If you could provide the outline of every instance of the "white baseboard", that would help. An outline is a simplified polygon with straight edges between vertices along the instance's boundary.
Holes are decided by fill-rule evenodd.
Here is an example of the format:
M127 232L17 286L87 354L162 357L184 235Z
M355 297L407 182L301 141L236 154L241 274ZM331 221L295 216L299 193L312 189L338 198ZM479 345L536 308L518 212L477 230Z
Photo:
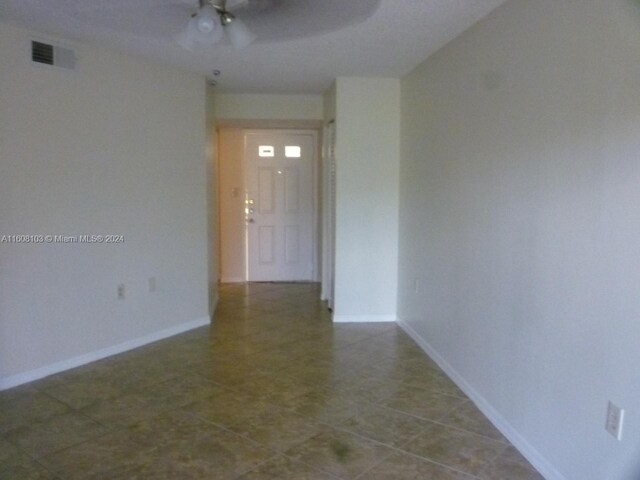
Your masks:
M210 295L209 304L209 313L212 321L213 321L215 313L219 300L219 295L217 291L217 290Z
M396 315L341 315L333 314L333 323L371 323L394 322L398 321Z
M220 279L220 283L245 283L247 280L245 278L235 277L221 277Z
M0 391L8 389L46 377L67 370L71 369L127 351L197 328L210 324L211 319L207 316L156 332L131 340L72 358L32 370L9 376L0 378Z
M546 480L568 480L523 437L508 422L491 404L468 383L434 348L409 325L401 319L398 319L398 324L426 353L474 403L491 422L518 450L538 471Z

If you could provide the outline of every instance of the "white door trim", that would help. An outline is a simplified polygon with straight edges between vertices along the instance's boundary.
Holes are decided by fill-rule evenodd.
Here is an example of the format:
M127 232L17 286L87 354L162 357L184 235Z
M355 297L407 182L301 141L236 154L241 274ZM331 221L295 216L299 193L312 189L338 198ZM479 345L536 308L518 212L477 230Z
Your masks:
M333 309L334 291L334 270L335 230L335 121L331 121L325 126L323 134L322 159L322 199L323 211L322 215L323 219L322 224L322 278L321 299L327 301L330 309Z

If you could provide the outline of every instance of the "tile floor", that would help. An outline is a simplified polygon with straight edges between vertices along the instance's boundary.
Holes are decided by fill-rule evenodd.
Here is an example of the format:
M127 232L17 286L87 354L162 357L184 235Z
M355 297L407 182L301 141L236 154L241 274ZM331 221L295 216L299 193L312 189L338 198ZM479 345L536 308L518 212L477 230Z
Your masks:
M261 284L225 285L220 288L220 302L213 326L200 329L111 358L0 393L0 479L22 480L39 479L231 479L254 480L270 479L463 480L538 480L542 479L427 356L394 324L333 325L318 298L317 284Z

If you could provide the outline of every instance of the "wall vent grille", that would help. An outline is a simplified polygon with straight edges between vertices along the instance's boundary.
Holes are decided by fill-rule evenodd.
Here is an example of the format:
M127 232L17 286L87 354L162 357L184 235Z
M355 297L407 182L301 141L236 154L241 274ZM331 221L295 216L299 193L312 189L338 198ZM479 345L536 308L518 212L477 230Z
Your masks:
M52 45L47 44L35 41L32 41L32 61L45 64L52 65L54 64L54 50Z
M33 40L31 43L31 60L35 63L54 66L69 69L75 69L76 59L75 54L73 50Z

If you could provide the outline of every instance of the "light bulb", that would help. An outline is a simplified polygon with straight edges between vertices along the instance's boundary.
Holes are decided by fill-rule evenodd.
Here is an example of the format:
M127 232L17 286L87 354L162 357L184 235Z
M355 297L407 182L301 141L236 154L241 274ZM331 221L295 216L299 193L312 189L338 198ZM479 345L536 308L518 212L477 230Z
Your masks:
M200 9L197 15L197 23L198 29L202 34L207 34L213 31L216 27L217 17L217 13L213 7L209 5L207 5Z
M203 33L208 33L212 31L215 27L213 18L207 17L200 17L197 24L198 26L198 30Z

